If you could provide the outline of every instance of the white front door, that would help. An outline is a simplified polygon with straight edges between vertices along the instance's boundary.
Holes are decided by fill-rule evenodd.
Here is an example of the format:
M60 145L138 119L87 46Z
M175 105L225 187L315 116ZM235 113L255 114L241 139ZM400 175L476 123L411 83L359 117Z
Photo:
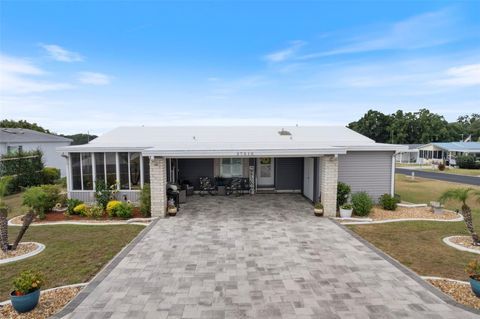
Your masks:
M304 181L303 194L309 199L313 201L314 201L313 197L314 175L314 159L312 158L304 158Z
M274 158L268 157L264 158L258 158L257 161L257 185L260 187L264 187L268 186L273 187L274 185Z

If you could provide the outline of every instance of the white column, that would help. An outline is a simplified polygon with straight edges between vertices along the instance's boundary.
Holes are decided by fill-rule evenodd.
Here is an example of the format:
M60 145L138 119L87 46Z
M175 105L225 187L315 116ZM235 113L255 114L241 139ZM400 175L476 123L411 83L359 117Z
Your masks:
M321 201L323 205L324 209L324 215L327 217L336 217L337 194L338 172L338 156L328 156L324 156L320 158L321 182Z
M166 217L166 208L167 204L166 189L167 180L166 171L166 159L162 157L155 157L150 159L150 176L151 198L151 213L152 217Z

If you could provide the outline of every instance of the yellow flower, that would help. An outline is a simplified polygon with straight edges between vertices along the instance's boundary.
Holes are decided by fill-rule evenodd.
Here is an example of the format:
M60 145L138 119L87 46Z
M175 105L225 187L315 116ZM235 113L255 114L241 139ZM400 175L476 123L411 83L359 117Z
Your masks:
M35 288L37 287L37 283L33 282L35 283L32 283L32 287Z

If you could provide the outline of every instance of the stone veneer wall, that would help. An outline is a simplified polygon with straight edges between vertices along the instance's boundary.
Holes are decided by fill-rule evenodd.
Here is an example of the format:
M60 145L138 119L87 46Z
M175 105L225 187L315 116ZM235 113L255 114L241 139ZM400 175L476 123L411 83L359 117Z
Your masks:
M151 198L151 213L152 217L166 217L166 207L167 203L166 190L167 181L166 168L166 159L162 157L155 157L150 160L150 176Z
M336 217L337 186L338 180L338 157L332 156L323 156L320 158L321 184L321 201L324 207L324 216L329 217Z

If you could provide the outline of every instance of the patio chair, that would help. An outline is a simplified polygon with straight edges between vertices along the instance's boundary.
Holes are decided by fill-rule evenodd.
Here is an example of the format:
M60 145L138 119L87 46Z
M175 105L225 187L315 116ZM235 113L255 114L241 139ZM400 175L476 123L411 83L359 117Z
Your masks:
M242 183L241 178L231 178L229 183L226 188L226 195L229 195L234 193L238 195L241 193L242 187Z
M215 195L216 188L214 183L210 177L200 177L199 179L200 185L200 189L199 193L202 197L203 196L206 194Z

